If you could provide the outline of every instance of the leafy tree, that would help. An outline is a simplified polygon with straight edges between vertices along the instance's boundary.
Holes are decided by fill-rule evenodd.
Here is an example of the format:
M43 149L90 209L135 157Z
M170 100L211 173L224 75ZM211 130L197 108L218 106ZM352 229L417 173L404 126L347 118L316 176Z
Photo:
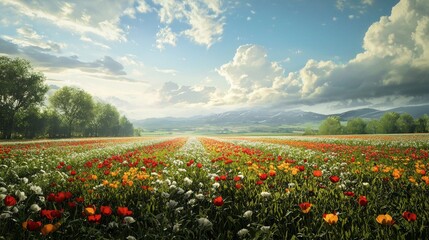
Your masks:
M105 104L101 103L99 111L96 117L97 124L99 128L98 131L98 136L118 136L119 130L119 117L120 115L116 108L110 104Z
M341 134L342 132L342 128L340 120L340 117L336 116L330 116L323 121L319 128L319 134L326 135L330 135Z
M398 133L397 120L398 120L400 116L398 113L394 112L386 112L380 119L380 127L381 133Z
M60 89L51 96L49 100L52 106L60 115L65 122L68 128L68 136L71 137L74 128L76 128L79 124L82 125L89 122L93 117L94 102L91 95L84 91L80 89L66 86Z
M414 119L411 115L407 113L404 113L400 115L396 122L398 132L403 133L410 133L414 132L415 128L415 124Z
M429 116L426 114L424 114L424 115L417 119L415 125L416 123L416 132L423 133L429 132Z
M352 118L354 119L350 119L347 123L347 125L346 127L347 133L352 134L361 134L365 133L365 129L366 125L365 121L361 118Z
M6 139L10 139L14 130L16 118L18 111L24 111L29 108L43 102L44 96L48 89L44 82L45 78L42 74L34 71L28 61L23 59L18 58L12 59L5 56L0 56L0 117L2 137Z
M47 123L46 115L41 112L39 108L33 106L25 111L19 111L17 114L17 127L16 132L25 138L29 139L45 135L45 130Z
M119 121L119 136L133 136L134 132L134 128L132 123L124 116L121 116L120 120Z
M370 134L376 134L380 132L381 132L380 123L378 120L374 119L372 119L366 123L365 132L365 133Z

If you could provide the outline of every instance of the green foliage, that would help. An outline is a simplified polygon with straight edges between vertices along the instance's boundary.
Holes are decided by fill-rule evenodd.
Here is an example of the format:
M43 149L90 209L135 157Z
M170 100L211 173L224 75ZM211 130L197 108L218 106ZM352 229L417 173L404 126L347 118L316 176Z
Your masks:
M366 123L365 132L365 133L370 134L375 134L380 132L380 122L378 120L374 119L371 120Z
M340 120L340 117L336 116L330 116L323 121L319 128L319 134L326 135L330 135L341 134L342 132L342 128Z
M44 82L45 77L40 73L34 71L28 61L23 59L18 58L12 59L5 56L0 56L0 119L2 119L0 126L0 131L3 138L10 139L14 130L16 123L16 116L19 111L25 111L31 107L40 104L44 100L44 96L48 89Z
M80 89L75 88L66 86L62 88L56 92L51 96L49 100L53 108L57 111L67 124L68 128L68 137L72 136L72 132L75 127L79 124L83 125L84 124L89 123L93 116L94 103L91 95Z
M396 123L398 131L398 132L403 133L410 133L414 132L415 128L415 123L413 118L410 114L406 113L404 113L400 115L401 116L397 119Z
M365 133L366 124L364 120L360 118L352 118L354 119L350 119L347 123L346 129L347 133L352 134L361 134Z
M386 112L380 119L380 127L381 133L398 133L399 131L397 124L397 120L398 120L400 116L398 113L394 112Z

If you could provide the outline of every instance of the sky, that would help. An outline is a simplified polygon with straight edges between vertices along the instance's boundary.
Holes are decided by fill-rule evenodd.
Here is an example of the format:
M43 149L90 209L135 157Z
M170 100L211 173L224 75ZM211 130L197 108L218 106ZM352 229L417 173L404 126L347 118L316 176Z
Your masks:
M185 0L77 0L71 1L49 0L0 0L0 55L28 59L37 71L42 71L52 91L64 86L78 87L93 95L98 100L115 105L121 113L133 120L165 116L181 117L212 114L241 109L269 108L282 110L299 109L324 113L333 113L363 107L386 109L394 107L429 103L429 1L425 0Z

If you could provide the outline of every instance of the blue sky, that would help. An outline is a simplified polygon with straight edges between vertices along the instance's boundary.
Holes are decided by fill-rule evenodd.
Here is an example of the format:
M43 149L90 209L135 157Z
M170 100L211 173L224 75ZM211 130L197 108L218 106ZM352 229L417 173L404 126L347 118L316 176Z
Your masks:
M44 73L53 90L68 85L82 88L100 100L114 104L123 113L132 119L169 116L185 116L214 113L237 109L265 107L284 109L301 109L327 113L362 107L387 108L428 102L429 64L429 0L257 0L249 1L221 0L140 0L58 1L0 0L0 55L28 58L36 69Z

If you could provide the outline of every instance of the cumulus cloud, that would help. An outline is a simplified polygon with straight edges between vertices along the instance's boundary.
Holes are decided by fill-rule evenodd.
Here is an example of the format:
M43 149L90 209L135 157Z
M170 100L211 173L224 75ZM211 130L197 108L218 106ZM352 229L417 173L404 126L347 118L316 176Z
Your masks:
M394 97L425 99L429 92L429 15L429 2L422 0L402 0L393 8L390 16L381 17L379 21L371 25L365 35L363 42L364 51L345 64L337 64L331 61L318 61L310 59L302 69L296 72L284 73L284 69L276 62L270 61L265 50L261 47L256 45L245 45L238 48L233 60L223 65L218 69L218 73L226 79L230 85L229 91L220 101L228 102L232 100L244 103L256 102L263 103L272 103L276 102L289 103L314 104L328 102L347 101L351 106L378 98Z
M222 16L222 12L221 2L218 0L188 0L184 1L166 0L153 0L153 3L158 6L158 14L161 23L165 24L168 26L175 21L183 23L191 27L179 32L198 44L209 47L221 38L225 19Z
M163 86L159 91L159 96L162 101L174 104L184 103L193 104L202 103L206 103L210 101L212 94L217 90L213 87L208 87L206 86L202 87L180 86L173 82L166 82Z
M157 40L156 41L156 47L161 50L162 50L165 48L165 44L168 44L172 46L176 46L176 43L177 39L176 34L172 32L170 27L163 27L165 28L161 28L156 35Z

